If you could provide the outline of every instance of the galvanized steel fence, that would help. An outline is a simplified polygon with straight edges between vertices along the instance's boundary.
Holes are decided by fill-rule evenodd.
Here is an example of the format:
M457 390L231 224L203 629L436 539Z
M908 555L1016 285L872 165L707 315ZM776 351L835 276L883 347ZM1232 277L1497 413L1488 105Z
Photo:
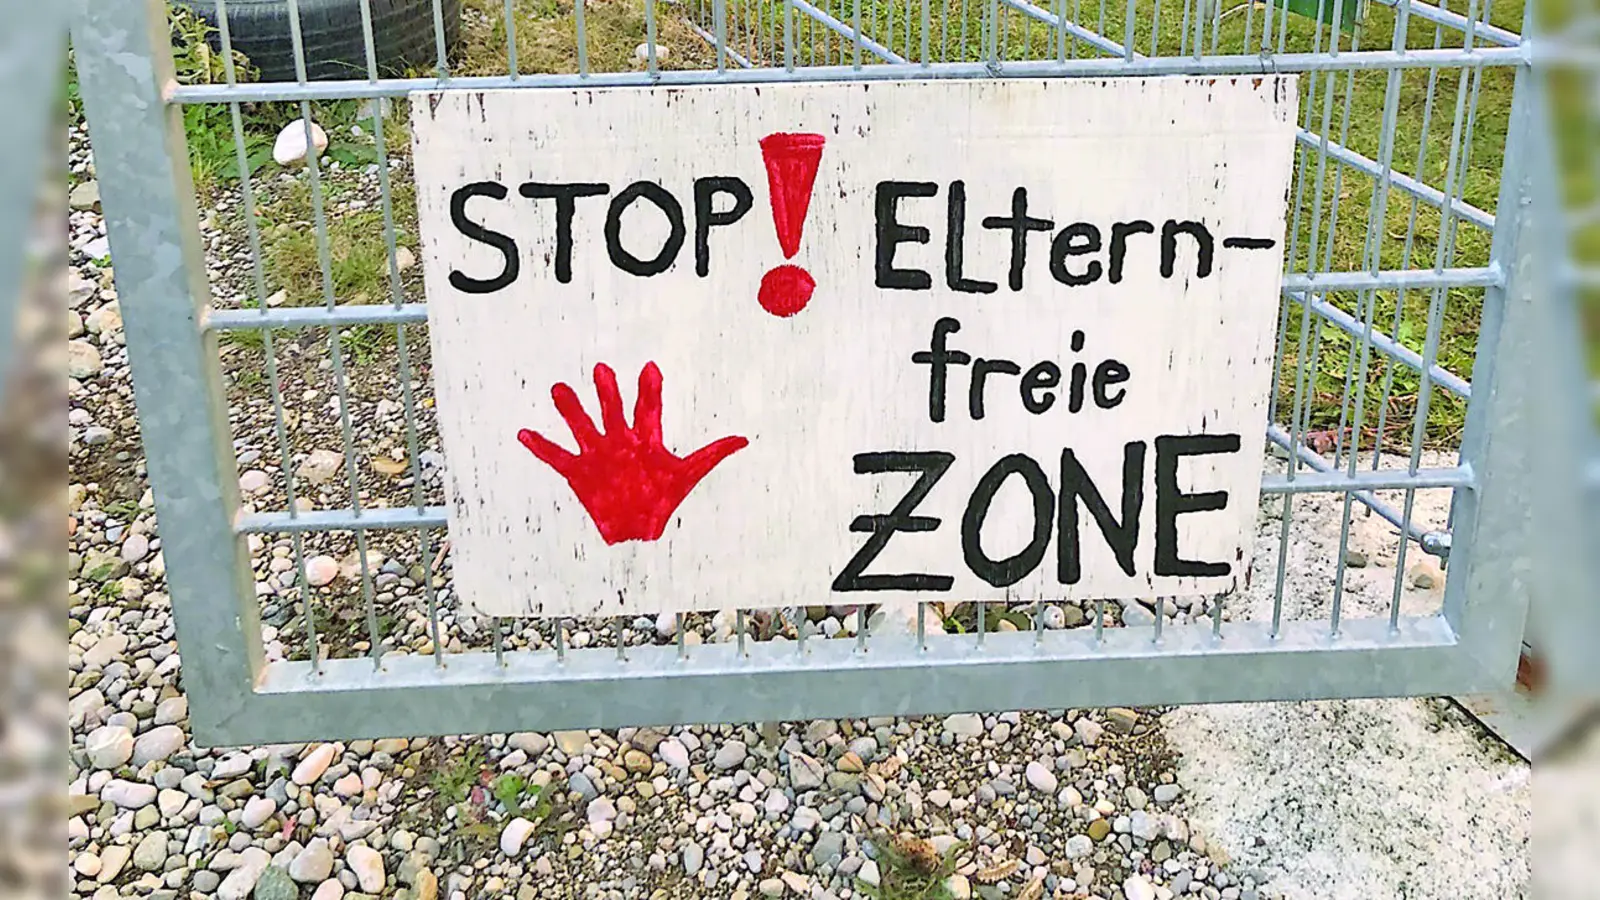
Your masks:
M436 0L434 70L385 77L376 58L369 2L360 2L367 65L347 80L308 81L296 0L287 0L298 80L249 82L229 51L228 3L217 2L222 78L184 85L176 79L162 0L92 0L71 34L95 151L196 740L208 743L1104 705L1464 693L1508 685L1522 641L1528 562L1538 539L1526 496L1537 466L1529 400L1540 395L1541 303L1530 270L1538 104L1520 10L1509 0L1284 3L1148 0L696 0L582 0L559 12L574 49L567 71L525 71L529 11L516 0L467 2L466 40L495 40L493 63L460 69ZM671 641L634 622L470 621L455 615L428 397L424 299L406 269L407 163L393 141L409 91L442 87L525 89L825 80L1305 73L1268 439L1281 451L1263 482L1265 607L1232 595L1177 610L1158 597L1149 616L1092 603L1085 628L1048 629L1043 608L1025 622L977 607L972 633L944 634L945 609L919 603L897 630L861 607L852 640L826 640L799 610L764 611L759 597L728 597L720 642L694 644L680 616ZM367 100L360 122L375 154L361 179L314 154L303 174L252 177L249 118L274 107L309 120L338 100ZM226 109L239 177L218 187L246 253L207 260L183 124L185 107ZM264 196L292 180L309 194L309 215L289 226L311 238L320 303L274 305L275 274L259 219ZM382 230L383 297L349 295L330 226L353 190ZM1351 610L1352 527L1379 519L1392 526L1393 578ZM1322 548L1327 574L1313 591L1298 577L1307 495L1333 496L1338 545ZM308 428L337 441L344 487L330 504L298 469ZM396 377L379 472L365 412L377 400L362 377L381 364ZM637 62L591 48L600 20L642 40ZM1442 595L1414 592L1406 572L1425 556L1449 561ZM354 560L333 588L305 575L313 549ZM1453 493L1447 520L1425 522L1415 504L1427 490ZM240 486L241 468L267 472L271 483Z

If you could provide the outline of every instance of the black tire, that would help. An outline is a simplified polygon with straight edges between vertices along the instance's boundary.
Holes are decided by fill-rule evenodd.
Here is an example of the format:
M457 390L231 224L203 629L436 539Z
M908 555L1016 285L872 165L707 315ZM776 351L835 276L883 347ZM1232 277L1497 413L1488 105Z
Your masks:
M368 73L362 24L361 0L297 0L308 80L366 79ZM244 54L259 72L259 80L272 82L297 81L288 0L225 0L232 48ZM369 0L376 60L380 76L399 75L411 67L432 71L437 63L433 0ZM454 48L460 31L460 0L440 0L447 52ZM217 0L176 0L217 27Z

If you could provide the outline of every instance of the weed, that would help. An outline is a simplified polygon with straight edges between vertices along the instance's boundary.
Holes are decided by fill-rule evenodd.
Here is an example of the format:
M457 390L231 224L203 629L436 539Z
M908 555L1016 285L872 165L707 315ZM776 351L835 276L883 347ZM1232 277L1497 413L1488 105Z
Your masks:
M139 507L136 501L123 499L112 501L103 505L102 509L109 516L124 522L130 522L138 515Z
M892 838L880 833L872 841L878 852L879 884L875 886L858 881L857 886L865 895L883 900L945 900L952 897L946 882L958 867L957 859L964 845L958 844L950 848L941 856L924 840L907 834Z
M231 108L216 104L188 104L183 107L184 124L194 182L199 193L206 196L213 190L218 179L240 177L235 128ZM211 48L215 30L210 24L187 8L174 4L169 7L173 62L177 80L184 85L225 83L228 75L226 60ZM244 145L247 170L253 173L271 159L273 133L269 122L251 122L257 127L242 127L237 137ZM256 72L242 53L233 51L234 78L240 82L251 80Z
M482 747L471 743L460 756L441 759L442 766L435 771L429 783L440 799L447 805L464 802L475 785L479 784L485 758Z
M494 782L491 791L496 800L507 810L514 810L520 808L523 795L529 786L526 778L513 772L499 776Z

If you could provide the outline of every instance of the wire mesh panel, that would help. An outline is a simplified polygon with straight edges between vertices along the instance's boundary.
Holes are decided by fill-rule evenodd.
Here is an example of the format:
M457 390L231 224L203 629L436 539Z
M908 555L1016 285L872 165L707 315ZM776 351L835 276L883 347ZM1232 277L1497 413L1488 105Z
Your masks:
M1522 581L1535 536L1521 497L1532 467L1526 416L1535 325L1529 284L1528 54L1512 0L1232 3L1209 0L576 0L467 0L416 4L436 38L425 60L391 56L379 0L349 0L346 27L361 35L359 60L346 67L317 64L297 0L286 0L279 37L293 80L259 81L269 62L235 54L229 3L167 7L154 1L93 3L72 34L102 180L102 189L197 740L209 743L1105 705L1459 693L1503 686L1515 667L1526 603ZM414 90L649 86L818 80L1229 76L1304 72L1277 336L1255 561L1243 588L1217 597L983 604L941 601L772 608L755 595L720 598L726 611L623 619L482 619L466 616L454 585L418 253L406 96Z

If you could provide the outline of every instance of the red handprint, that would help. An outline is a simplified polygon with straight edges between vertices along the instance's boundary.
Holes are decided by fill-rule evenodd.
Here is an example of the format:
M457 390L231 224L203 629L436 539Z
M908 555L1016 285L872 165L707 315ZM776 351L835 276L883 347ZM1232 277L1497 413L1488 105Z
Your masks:
M659 540L670 517L694 486L726 457L748 445L748 439L738 436L723 437L681 459L663 446L661 419L662 376L655 362L647 362L640 374L632 428L626 423L615 373L604 363L595 364L594 377L605 434L600 434L571 387L559 382L552 389L552 400L577 441L579 452L575 455L533 430L521 429L517 438L535 456L563 476L609 545L629 540Z

